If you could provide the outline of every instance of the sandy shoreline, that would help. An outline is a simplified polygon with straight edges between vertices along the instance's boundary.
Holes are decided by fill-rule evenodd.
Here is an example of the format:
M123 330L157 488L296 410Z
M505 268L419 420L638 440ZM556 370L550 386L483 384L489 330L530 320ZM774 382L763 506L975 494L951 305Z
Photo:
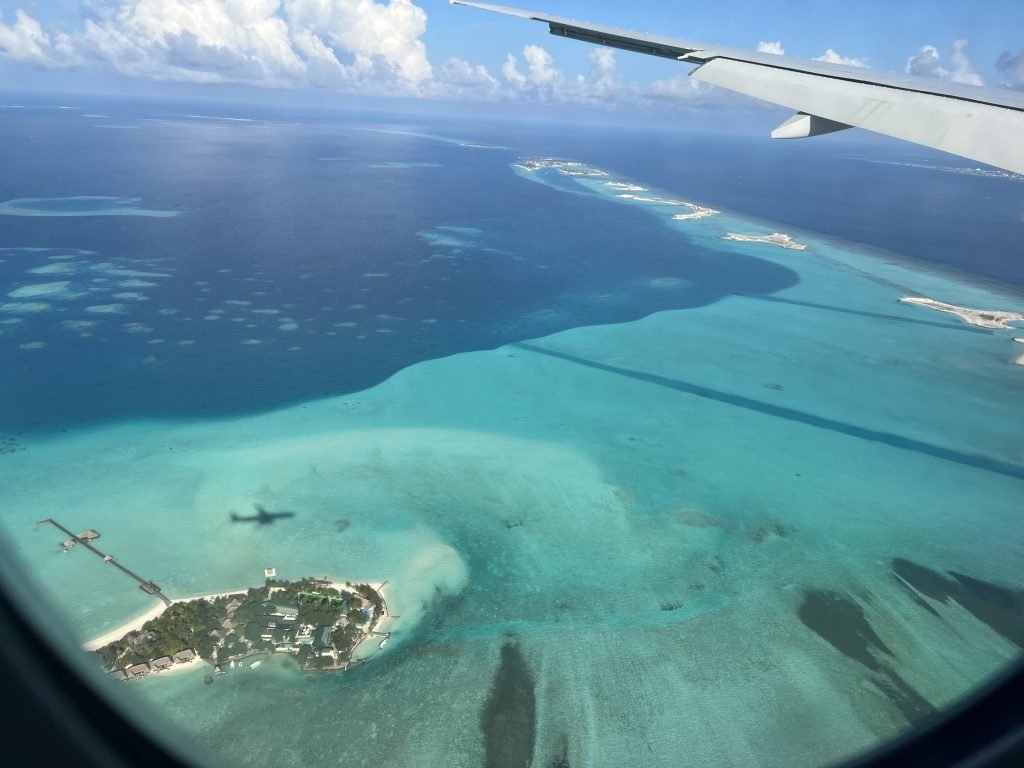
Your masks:
M153 674L165 675L174 673L178 673L189 670L196 670L201 668L205 665L210 666L207 662L198 656L186 662L177 662L169 668Z
M954 305L922 297L901 297L898 302L926 307L930 309L955 315L965 322L979 327L991 329L1011 329L1010 323L1024 322L1024 314L1009 311L976 309Z
M140 629L146 622L158 617L167 607L161 602L144 612L127 621L115 628L82 644L83 650L94 651L112 642L119 640L129 632Z
M167 607L160 602L111 630L84 642L81 647L87 651L94 651L108 644L119 640L130 632L139 630L147 622L160 616ZM250 587L239 588L220 592L180 597L170 598L172 603L188 602L202 599L211 600L235 594L246 593ZM362 581L352 581L351 584L362 583L368 584L378 592L387 606L386 582ZM341 591L355 591L344 582L325 578L330 586ZM386 611L374 631L387 632L386 625L390 620L390 614Z
M750 235L730 232L720 238L724 240L743 242L762 243L774 245L787 249L796 250L804 250L808 247L804 244L796 242L790 235L783 233L773 233L769 235Z

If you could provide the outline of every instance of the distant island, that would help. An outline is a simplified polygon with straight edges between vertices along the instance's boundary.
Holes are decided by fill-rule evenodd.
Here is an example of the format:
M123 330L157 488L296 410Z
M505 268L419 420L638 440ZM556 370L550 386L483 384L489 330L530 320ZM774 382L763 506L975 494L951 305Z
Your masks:
M534 158L514 163L516 167L529 172L550 168L568 176L604 177L609 175L607 172L587 166L583 162L558 160L551 158Z
M203 661L213 665L217 673L251 659L249 666L254 668L272 653L292 654L304 670L343 670L360 661L352 655L359 644L372 636L381 636L381 648L391 634L377 629L388 613L381 585L337 583L311 577L295 581L267 580L266 585L242 591L174 601L142 626L93 649L106 670L116 679L129 680Z
M649 191L644 187L630 182L613 180L605 182L605 186L616 193L615 197L636 202L661 204L688 208L689 212L672 215L672 219L681 221L705 218L717 215L720 211L683 200L655 195L640 195L635 193ZM609 177L608 172L577 161L548 158L531 158L516 162L513 166L528 172L550 169L567 176L580 177Z
M690 209L689 213L672 215L673 220L686 220L704 218L716 215L721 212L714 209L698 205L687 201L659 196L640 195L629 192L616 193L616 197L641 202L686 207Z
M769 235L749 235L737 233L728 233L720 238L726 240L744 242L753 242L770 244L778 246L783 248L797 250L805 250L807 246L793 240L791 236L783 233L773 233Z
M982 310L962 307L921 297L903 297L898 300L903 303L923 306L938 311L955 315L967 323L984 328L995 329L1010 329L1010 322L1024 322L1024 314L998 310Z

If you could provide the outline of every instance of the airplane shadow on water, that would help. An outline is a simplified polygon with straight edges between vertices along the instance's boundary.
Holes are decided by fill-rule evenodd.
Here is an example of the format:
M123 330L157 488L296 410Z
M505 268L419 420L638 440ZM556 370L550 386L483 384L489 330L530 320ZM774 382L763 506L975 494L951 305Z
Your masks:
M295 512L288 511L276 512L271 512L267 510L262 506L258 504L253 504L257 514L251 515L240 515L231 511L230 518L231 522L235 523L246 522L252 522L258 525L267 525L272 523L276 520L295 517Z
M729 393L699 384L615 366L584 358L531 343L516 343L514 347L606 372L623 376L714 401L865 440L934 457L966 466L1017 479L1024 480L1024 466L981 454L962 451L887 432L853 424L736 394Z

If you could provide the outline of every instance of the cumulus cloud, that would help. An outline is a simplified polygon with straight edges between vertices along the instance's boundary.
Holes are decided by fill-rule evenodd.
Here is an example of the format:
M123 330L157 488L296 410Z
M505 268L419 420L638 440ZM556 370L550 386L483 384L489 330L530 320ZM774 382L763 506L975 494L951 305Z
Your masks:
M62 33L51 35L46 33L39 22L22 10L15 10L13 23L5 23L3 12L0 10L0 57L44 67L53 67L73 63L74 57L68 36Z
M908 58L905 70L908 74L942 78L956 82L977 85L984 85L984 80L975 70L967 55L966 50L968 43L967 39L956 39L952 44L950 56L950 68L946 67L942 62L940 53L934 45L924 45L916 55Z
M434 86L433 95L470 97L493 99L500 97L501 89L499 81L491 75L484 65L474 65L467 61L457 58L450 58L436 73L438 82Z
M829 48L822 56L814 57L814 60L834 64L841 64L850 66L863 67L867 66L866 61L862 59L854 57L845 57L841 55L833 49ZM785 49L781 41L760 41L756 47L756 52L778 55L785 55Z
M785 50L781 42L782 41L761 41L757 44L756 51L758 52L779 55L785 55Z
M422 38L426 30L427 14L410 0L104 0L92 0L83 7L83 28L72 35L48 35L36 19L18 10L14 25L0 21L0 56L54 67L71 62L105 66L128 76L195 82L245 82L273 86L338 86L356 90L383 90L415 93L434 76Z
M392 70L399 81L415 86L431 78L433 71L421 38L426 31L427 13L409 0L390 0L386 3L367 0L283 0L284 16L290 28L302 30L316 37L333 50L343 51L353 58L344 74L348 77L361 75L382 66L385 70ZM274 4L277 0L260 0L265 4ZM240 3L246 0L227 0Z
M1013 55L1009 52L1005 52L1000 55L996 63L996 69L1000 72L1003 77L1003 85L1012 88L1020 90L1024 90L1024 47L1018 54Z
M623 85L617 73L615 50L603 48L592 48L587 54L592 66L589 75L589 83L585 77L582 82L589 90L591 95L596 98L611 98L620 94L623 90ZM583 76L578 76L579 81Z
M520 98L549 103L571 103L613 105L633 100L637 97L634 89L625 85L617 73L615 51L607 48L596 48L589 50L587 56L591 65L588 72L569 77L556 67L552 55L545 49L536 45L527 45L521 50L525 68L521 68L519 59L513 54L508 54L501 70L507 88Z
M642 95L642 100L684 109L710 107L735 108L739 106L747 107L763 103L729 90L717 87L691 77L685 70L671 77L654 81Z
M580 73L564 71L546 48L531 44L508 56L493 75L485 66L455 57L433 66L423 40L427 27L427 13L412 0L84 0L80 7L81 28L69 33L44 25L20 9L9 19L0 14L0 57L43 67L77 66L114 71L129 77L196 83L239 83L271 87L324 88L347 92L547 103L571 103L614 108L618 105L674 101L681 104L737 103L743 99L692 79L680 67L679 74L644 87L625 82L617 70L616 51L602 47L587 50L588 67ZM780 54L785 52L780 42L762 42L757 49Z
M868 67L866 60L856 57L846 57L841 55L833 49L829 48L823 55L814 58L814 60L832 64L838 64L857 67Z

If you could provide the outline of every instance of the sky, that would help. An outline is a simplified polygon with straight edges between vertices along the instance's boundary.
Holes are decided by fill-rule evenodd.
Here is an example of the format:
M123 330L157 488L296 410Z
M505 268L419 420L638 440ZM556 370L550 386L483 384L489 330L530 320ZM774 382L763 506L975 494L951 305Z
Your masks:
M603 48L550 36L543 24L450 5L443 0L0 0L0 87L54 91L193 95L198 98L224 92L285 93L340 105L382 97L488 105L512 110L523 103L631 111L743 106L749 101L687 78L690 67L667 60ZM1017 0L988 0L983 4L928 0L798 0L667 3L662 0L525 0L520 7L644 32L971 83L1024 90L1024 4Z

